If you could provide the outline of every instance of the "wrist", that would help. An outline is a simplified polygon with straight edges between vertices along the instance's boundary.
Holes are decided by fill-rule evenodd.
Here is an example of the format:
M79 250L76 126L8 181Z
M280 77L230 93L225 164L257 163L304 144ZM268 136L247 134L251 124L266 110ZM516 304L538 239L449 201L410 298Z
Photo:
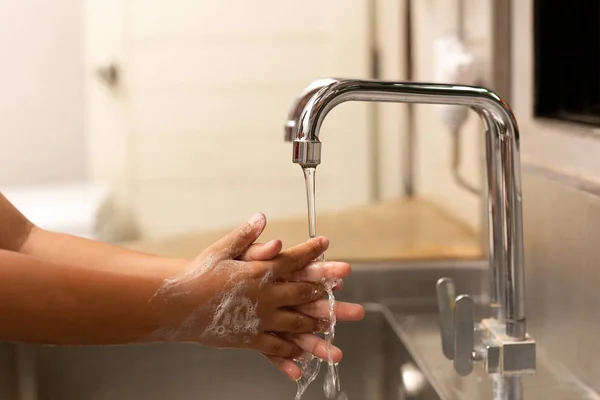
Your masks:
M177 277L184 273L187 268L191 263L191 261L186 259L180 258L161 258L161 260L155 264L158 266L154 270L156 277L166 281Z
M176 290L178 277L184 274L192 261L180 258L162 258L145 278L151 282L152 288L151 293L148 297L147 306L152 323L152 328L147 336L143 338L142 342L169 342L173 341L172 335L175 328L181 324L183 308L180 303L171 297L174 295L173 291Z

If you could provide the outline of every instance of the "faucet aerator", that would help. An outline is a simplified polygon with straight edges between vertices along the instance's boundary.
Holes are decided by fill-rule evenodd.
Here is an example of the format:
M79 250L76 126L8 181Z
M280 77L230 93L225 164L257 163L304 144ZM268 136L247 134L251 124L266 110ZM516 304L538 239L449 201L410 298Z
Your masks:
M320 164L321 160L321 142L317 140L299 140L297 139L293 141L293 162L299 164L304 168L316 168Z

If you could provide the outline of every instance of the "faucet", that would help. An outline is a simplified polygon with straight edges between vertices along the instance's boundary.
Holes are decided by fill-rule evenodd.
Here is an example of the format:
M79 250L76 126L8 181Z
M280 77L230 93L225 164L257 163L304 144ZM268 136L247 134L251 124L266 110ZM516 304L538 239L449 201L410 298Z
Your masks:
M526 332L521 192L519 134L517 122L508 104L490 90L480 87L448 84L342 79L329 78L315 81L305 88L292 107L285 128L285 140L293 142L292 160L304 168L318 166L321 162L320 128L327 114L336 106L347 101L389 102L458 105L470 107L481 117L485 130L486 178L490 264L490 317L475 321L475 301L468 295L455 296L454 282L448 278L440 278L436 285L438 301L439 321L443 354L453 362L454 369L461 376L470 375L474 364L482 363L494 381L493 387L494 399L517 400L522 398L521 377L536 372L535 342Z

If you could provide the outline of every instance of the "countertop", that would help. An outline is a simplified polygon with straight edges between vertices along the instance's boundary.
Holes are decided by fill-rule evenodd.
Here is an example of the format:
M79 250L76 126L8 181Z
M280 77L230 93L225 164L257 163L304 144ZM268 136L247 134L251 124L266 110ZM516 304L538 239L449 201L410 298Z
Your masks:
M332 212L321 212L317 214L317 234L328 237L331 242L326 258L353 262L412 260L453 259L474 259L481 258L482 254L477 236L473 230L435 205L422 199L412 199L383 202ZM126 244L127 247L159 255L192 258L209 245L231 230L224 229L216 231L187 233L162 239L147 240ZM269 220L260 241L265 242L272 239L282 239L285 248L305 241L308 236L307 217L294 218Z
M475 366L472 374L466 377L459 377L453 368L452 362L444 358L439 334L438 315L434 312L407 311L410 307L389 305L387 318L395 325L396 331L419 367L442 399L462 400L479 399L492 399L492 382L482 366ZM523 399L563 400L598 400L597 395L579 381L564 367L551 358L548 353L543 350L538 342L536 350L536 374L523 378Z

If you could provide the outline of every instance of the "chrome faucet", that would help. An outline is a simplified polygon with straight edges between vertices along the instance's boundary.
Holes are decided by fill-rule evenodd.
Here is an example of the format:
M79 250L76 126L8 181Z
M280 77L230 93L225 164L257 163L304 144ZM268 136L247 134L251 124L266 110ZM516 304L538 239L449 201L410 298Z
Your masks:
M509 106L496 94L484 88L479 87L443 84L337 79L320 79L308 86L296 100L290 112L285 130L285 140L293 142L293 162L305 167L317 167L321 161L320 128L326 115L336 106L347 101L391 102L459 105L471 107L482 119L485 128L486 178L489 236L490 272L490 297L491 317L475 322L475 307L473 299L466 295L455 296L454 282L447 278L440 279L437 284L439 316L443 352L446 357L452 360L457 373L462 376L471 374L474 363L483 363L494 380L494 399L515 400L522 398L521 376L535 373L535 342L526 332L525 306L519 136L517 123Z

